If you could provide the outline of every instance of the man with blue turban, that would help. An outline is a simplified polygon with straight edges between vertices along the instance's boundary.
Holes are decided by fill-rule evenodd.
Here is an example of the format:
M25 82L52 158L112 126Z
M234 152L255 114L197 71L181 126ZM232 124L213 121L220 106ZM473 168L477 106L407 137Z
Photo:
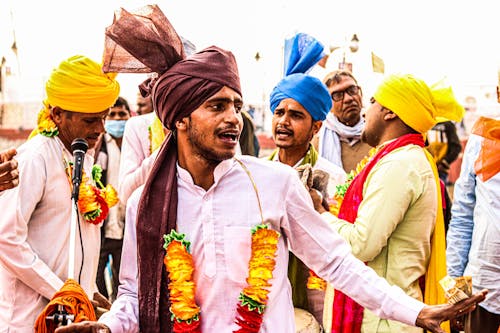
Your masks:
M269 159L281 162L304 172L305 165L311 166L313 170L320 170L324 172L323 177L327 183L322 186L328 193L333 194L336 185L342 184L345 180L346 175L343 169L337 166L320 156L311 143L312 138L317 134L332 106L332 101L326 86L317 78L306 74L323 56L323 46L314 38L303 33L299 33L285 42L285 76L276 86L273 90L270 97L270 106L273 113L272 122L272 128L273 140L278 148L270 155ZM322 322L324 291L306 289L309 272L306 266L294 255L290 253L290 258L288 274L291 282L294 306L311 312L320 323ZM325 201L329 198L325 197Z

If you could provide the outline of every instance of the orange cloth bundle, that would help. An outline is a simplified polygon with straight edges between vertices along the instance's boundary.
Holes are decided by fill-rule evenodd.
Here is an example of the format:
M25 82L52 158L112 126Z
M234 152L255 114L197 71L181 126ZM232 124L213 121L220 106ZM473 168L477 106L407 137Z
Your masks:
M90 321L95 321L97 320L95 312L92 304L88 298L85 292L77 282L72 279L68 279L60 290L55 295L38 317L35 323L35 333L45 333L54 332L57 327L55 323L49 320L46 320L46 317L54 314L57 310L58 305L63 305L66 311L70 314L74 314L75 318L73 322Z
M498 158L500 150L500 120L482 117L476 121L472 130L472 133L484 138L479 156L474 165L476 173L483 182L485 182L495 175L500 172L500 163L498 163Z

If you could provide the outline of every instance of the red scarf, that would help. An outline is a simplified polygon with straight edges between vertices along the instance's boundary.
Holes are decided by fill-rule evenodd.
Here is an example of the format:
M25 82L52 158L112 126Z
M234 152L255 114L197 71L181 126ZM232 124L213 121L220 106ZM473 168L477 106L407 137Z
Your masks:
M404 146L412 144L424 147L424 141L421 134L408 134L398 138L385 146L370 160L359 174L355 177L347 190L339 211L338 217L353 224L358 214L358 208L363 199L363 190L364 184L372 168L385 156L394 150ZM332 326L332 333L360 333L364 308L339 290L335 289Z

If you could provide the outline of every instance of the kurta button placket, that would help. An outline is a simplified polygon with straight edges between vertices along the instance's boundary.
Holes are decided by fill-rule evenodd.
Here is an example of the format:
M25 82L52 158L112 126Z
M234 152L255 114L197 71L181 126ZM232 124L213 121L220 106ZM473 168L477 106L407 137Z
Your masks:
M202 215L204 220L202 224L204 245L205 252L204 254L207 259L206 264L205 270L205 274L209 277L214 277L216 273L216 257L215 244L214 227L212 212L213 212L212 205L212 199L213 193L206 192L203 197L202 211Z

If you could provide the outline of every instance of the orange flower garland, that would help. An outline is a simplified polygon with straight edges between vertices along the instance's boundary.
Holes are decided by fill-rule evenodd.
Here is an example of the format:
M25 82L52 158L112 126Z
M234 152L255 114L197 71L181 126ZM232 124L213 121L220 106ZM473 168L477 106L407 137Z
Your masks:
M249 274L247 280L248 285L240 294L239 299L240 301L237 308L238 316L235 321L240 327L235 333L257 333L260 329L268 298L269 289L272 285L268 282L272 278L276 262L275 262L279 233L269 228L264 224L259 224L252 231L252 245L251 257L249 263Z
M105 187L100 180L102 176L102 168L98 165L94 165L92 171L93 181L97 183L101 188L89 184L90 182L84 171L82 174L82 180L79 191L78 208L86 221L93 224L100 224L107 216L111 207L118 203L119 200L115 189L109 184ZM72 184L71 180L72 176L72 163L65 161L66 171L70 184Z
M247 280L247 285L240 294L239 299L236 322L241 327L235 332L242 333L259 332L268 298L269 289L272 285L268 282L273 276L279 233L271 229L267 225L261 224L252 229L251 257L249 263L249 274ZM169 275L170 306L171 317L174 322L173 333L201 332L201 318L200 309L195 300L195 293L196 287L193 280L194 262L189 250L190 242L185 240L185 235L172 230L169 235L164 235L166 253L163 261Z
M329 210L332 215L338 216L339 210L342 203L345 195L353 179L363 170L366 165L373 157L378 151L382 147L375 147L370 149L367 156L366 156L357 164L356 168L352 170L347 176L346 183L336 186L336 190L333 198L333 202L329 206ZM308 289L326 290L326 282L315 274L313 271L309 270L309 275L307 285Z
M170 293L170 299L171 305L170 310L174 324L173 330L175 333L184 332L201 332L201 321L200 310L195 301L195 290L196 286L193 280L194 264L192 256L189 249L190 243L185 238L185 234L178 233L172 229L169 235L164 235L166 253L164 259L164 263L168 273L170 282L168 286Z
M41 134L42 135L49 137L57 136L59 133L57 126L54 122L51 117L49 108L48 104L44 101L44 108L41 109L38 115L37 124L37 132Z

